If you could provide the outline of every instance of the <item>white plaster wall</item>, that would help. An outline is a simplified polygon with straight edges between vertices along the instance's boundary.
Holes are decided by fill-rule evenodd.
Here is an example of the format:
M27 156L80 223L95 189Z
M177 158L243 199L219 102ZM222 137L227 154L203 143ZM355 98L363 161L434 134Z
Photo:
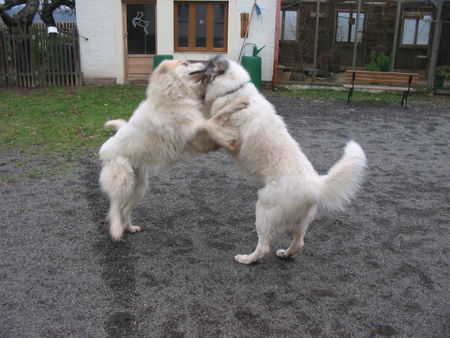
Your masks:
M157 12L156 18L157 22L157 54L167 54L171 55L174 54L174 4L173 0L157 0L156 10Z
M77 0L77 23L80 36L80 46L81 68L85 78L117 78L117 39L116 20L117 16L120 12L120 0Z

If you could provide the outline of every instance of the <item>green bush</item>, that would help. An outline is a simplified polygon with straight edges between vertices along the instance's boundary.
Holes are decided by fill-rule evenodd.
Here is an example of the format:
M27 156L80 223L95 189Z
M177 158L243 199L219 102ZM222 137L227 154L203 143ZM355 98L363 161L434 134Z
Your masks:
M444 65L436 68L436 75L440 76L445 79L450 79L450 65Z
M370 54L370 62L365 66L368 71L381 71L386 72L390 70L390 65L391 61L390 57L382 53L377 54L375 50L372 50Z

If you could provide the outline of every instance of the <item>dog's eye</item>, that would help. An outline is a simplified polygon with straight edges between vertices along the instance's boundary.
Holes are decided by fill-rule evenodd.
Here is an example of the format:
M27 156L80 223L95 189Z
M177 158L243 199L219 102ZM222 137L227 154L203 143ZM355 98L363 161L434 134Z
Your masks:
M190 64L190 62L188 61L186 61L181 64L184 66L189 66Z

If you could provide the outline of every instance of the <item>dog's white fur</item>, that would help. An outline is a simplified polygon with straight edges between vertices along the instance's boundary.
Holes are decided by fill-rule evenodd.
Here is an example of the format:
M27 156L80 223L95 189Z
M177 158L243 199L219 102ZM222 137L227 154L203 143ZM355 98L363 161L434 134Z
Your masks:
M189 155L217 149L217 145L198 129L204 124L206 120L202 113L202 106L199 94L200 87L192 79L189 73L197 69L199 65L179 60L162 62L152 75L147 91L147 99L139 105L128 122L124 120L115 120L109 121L105 124L106 128L117 130L116 134L110 138L102 145L99 154L103 166L100 175L100 183L103 190L108 196L110 200L110 206L108 217L110 224L110 234L113 240L120 240L125 231L132 232L141 231L140 227L131 225L131 211L147 189L147 174L149 169L155 169L175 164Z
M209 78L203 79L206 84L205 101L211 108L212 117L208 121L206 127L211 137L218 143L232 152L238 166L245 172L259 181L265 183L265 187L259 190L256 208L256 228L258 236L258 243L254 252L249 255L238 255L234 257L239 263L247 264L255 262L269 252L271 239L281 230L290 230L293 234L293 241L287 249L280 249L276 253L279 258L286 258L292 256L304 246L304 236L308 226L320 209L326 212L340 210L352 199L362 183L366 161L365 153L355 141L348 142L343 156L329 171L327 175L319 175L294 139L290 135L281 117L277 115L274 108L258 91L250 81L248 73L238 63L218 57L210 63ZM224 112L220 109L232 102L248 100L248 107L236 112Z

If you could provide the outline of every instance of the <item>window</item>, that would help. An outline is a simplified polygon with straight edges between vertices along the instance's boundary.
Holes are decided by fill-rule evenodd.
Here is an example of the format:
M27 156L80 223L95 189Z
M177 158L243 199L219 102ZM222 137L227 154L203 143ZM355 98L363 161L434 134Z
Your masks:
M354 42L356 33L356 21L357 13L349 11L347 12L341 11L343 12L337 12L336 37L336 42ZM357 42L361 42L363 37L364 24L365 18L365 13L360 13L359 18L359 22L357 36Z
M421 15L414 17L410 16L406 16L403 21L403 26L402 45L421 45L425 46L429 44L429 39L432 20L431 15Z
M176 51L209 52L225 52L227 45L227 24L228 6L227 2L214 2L210 1L194 2L184 2L175 2L175 40L174 42Z
M281 40L297 40L297 10L282 10L281 13Z

